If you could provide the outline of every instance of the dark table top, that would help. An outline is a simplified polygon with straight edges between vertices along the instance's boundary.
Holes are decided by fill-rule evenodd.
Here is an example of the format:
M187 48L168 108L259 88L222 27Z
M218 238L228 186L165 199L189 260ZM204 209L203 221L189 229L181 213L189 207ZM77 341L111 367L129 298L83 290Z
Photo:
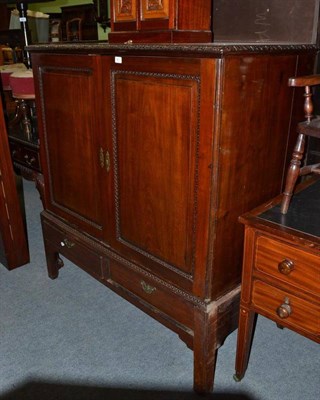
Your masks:
M279 203L261 214L257 215L258 218L275 223L284 227L293 229L299 232L301 232L320 238L320 179L313 184L307 187L293 196L286 216L280 213L280 203Z

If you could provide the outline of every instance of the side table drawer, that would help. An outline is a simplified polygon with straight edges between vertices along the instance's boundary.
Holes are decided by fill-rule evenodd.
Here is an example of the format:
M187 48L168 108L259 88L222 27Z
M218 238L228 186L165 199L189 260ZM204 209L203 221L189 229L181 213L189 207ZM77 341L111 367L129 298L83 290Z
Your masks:
M315 335L320 335L320 306L302 299L298 297L260 281L256 280L253 285L252 298L252 303L258 312L262 311L266 316L279 323L285 323L288 327L301 329ZM287 299L291 312L289 316L285 318L281 318L278 316L277 309L286 302Z
M255 268L276 278L286 283L289 283L298 287L304 290L308 287L308 290L317 295L320 291L320 256L312 254L290 245L264 236L258 236L256 244L256 251Z

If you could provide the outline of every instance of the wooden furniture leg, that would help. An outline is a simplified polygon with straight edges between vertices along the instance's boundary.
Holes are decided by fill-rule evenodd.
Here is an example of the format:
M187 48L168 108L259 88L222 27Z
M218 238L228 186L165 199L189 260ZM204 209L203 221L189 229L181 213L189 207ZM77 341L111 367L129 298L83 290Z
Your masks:
M207 393L212 391L214 378L217 350L217 338L216 319L217 309L215 306L210 313L200 311L195 313L194 346L194 390L199 393Z
M255 318L255 313L247 308L241 305L240 310L239 323L237 341L237 350L235 367L235 371L234 380L239 381L244 377L246 369L247 369L252 340L253 334L253 330Z
M219 299L207 305L206 309L199 309L195 311L194 324L194 341L193 345L194 357L194 390L199 393L202 394L211 392L213 388L216 362L218 349L223 343L228 334L237 328L239 316L240 290L240 285Z
M300 173L300 167L302 158L304 153L305 143L305 135L299 134L293 153L292 159L290 165L287 176L285 188L281 205L281 213L286 214L290 203L295 185Z
M44 242L45 252L47 264L48 275L51 279L55 279L58 277L60 268L62 268L64 264L57 251L56 252L56 247L52 245L46 240Z

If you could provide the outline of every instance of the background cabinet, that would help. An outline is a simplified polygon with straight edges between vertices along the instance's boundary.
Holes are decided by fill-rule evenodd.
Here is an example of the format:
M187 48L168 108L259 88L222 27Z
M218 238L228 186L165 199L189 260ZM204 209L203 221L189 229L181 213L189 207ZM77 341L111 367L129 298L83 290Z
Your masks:
M112 31L109 35L109 42L124 42L130 40L138 42L211 42L213 38L212 29L212 1L200 0L196 2L192 0L130 0L111 0L111 27Z
M296 110L302 110L300 103L297 108L296 93L286 86L289 76L311 73L314 64L315 50L314 46L187 46L120 46L89 46L88 54L83 54L85 46L35 46L31 52L35 79L45 187L45 211L41 214L49 275L55 279L62 264L60 255L65 256L110 288L177 333L194 352L194 388L201 393L212 389L216 352L226 336L237 327L243 240L243 230L238 221L239 215L281 192L287 147L290 155L295 137ZM71 49L82 54L68 54ZM298 92L299 103L304 100Z
M80 18L82 22L81 25L81 40L98 40L98 35L96 17L96 12L95 5L91 3L87 4L82 4L71 6L65 6L61 7L61 30L62 40L68 40L67 35L67 31L66 26L67 22L75 18ZM73 40L79 40L79 36Z

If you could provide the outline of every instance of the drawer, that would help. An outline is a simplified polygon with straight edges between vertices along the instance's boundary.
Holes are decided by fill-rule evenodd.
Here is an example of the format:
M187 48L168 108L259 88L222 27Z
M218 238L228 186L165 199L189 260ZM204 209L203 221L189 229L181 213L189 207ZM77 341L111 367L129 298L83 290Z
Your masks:
M114 261L110 261L110 279L139 298L156 308L165 314L186 327L193 329L193 305L183 298L181 294L175 293L171 290L153 279L152 276L146 276L139 272Z
M25 166L34 170L40 171L40 166L39 155L37 151L26 147L21 144L14 142L10 142L10 146L11 154L13 161L15 161Z
M96 278L101 279L103 275L103 271L105 270L106 258L95 250L97 249L91 249L89 244L86 243L71 233L52 225L52 223L42 219L42 224L44 240L48 242L57 249L58 252L72 262Z
M256 244L256 251L255 268L276 278L287 284L288 283L294 285L300 289L311 292L314 294L319 295L320 289L320 256L315 255L280 241L263 236L258 236Z
M252 303L258 312L262 312L265 316L270 318L278 323L285 325L294 329L298 328L299 329L315 335L320 335L320 304L315 304L302 299L296 296L289 294L284 291L267 284L261 281L257 280L253 283L252 299ZM288 299L291 310L291 314L286 318L280 318L277 313L278 307L285 303L285 299Z

